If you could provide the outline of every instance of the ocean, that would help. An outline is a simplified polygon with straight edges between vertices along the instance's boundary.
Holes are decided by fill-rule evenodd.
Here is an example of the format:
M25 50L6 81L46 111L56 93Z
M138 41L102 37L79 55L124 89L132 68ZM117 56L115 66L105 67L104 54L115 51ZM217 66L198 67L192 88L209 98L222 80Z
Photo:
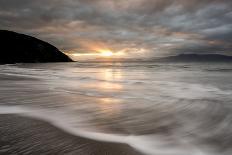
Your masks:
M232 155L232 64L228 63L159 63L149 62L138 63L134 62L112 63L87 63L74 62L72 63L55 63L0 65L0 115L15 115L27 117L45 121L64 131L72 135L99 141L121 143L126 144L144 154L153 155Z

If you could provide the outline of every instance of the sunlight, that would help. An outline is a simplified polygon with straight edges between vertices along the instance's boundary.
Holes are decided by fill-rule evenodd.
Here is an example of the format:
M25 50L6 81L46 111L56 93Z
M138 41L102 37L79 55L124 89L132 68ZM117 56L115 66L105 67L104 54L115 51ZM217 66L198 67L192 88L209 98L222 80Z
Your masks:
M82 53L78 53L74 51L68 52L67 51L67 56L68 55L74 59L75 60L95 60L97 58L102 58L110 60L112 59L116 59L123 58L123 56L126 56L126 53L123 51L125 50L113 51L107 48L100 49L100 48L98 49L93 50L95 51L89 51L85 53L81 52ZM70 54L68 54L68 53L72 53Z
M119 115L121 112L121 102L123 102L119 99L111 98L100 98L98 104L97 103L99 110L100 110L102 114L107 115L107 117L112 117L110 116L114 117L115 115Z
M110 51L103 51L99 54L104 57L110 57L114 55L114 53Z
M123 90L123 86L119 81L123 80L123 76L121 70L119 69L101 69L97 75L96 76L97 79L102 79L102 81L100 81L97 83L88 83L83 85L83 87L90 89L95 89L99 91L106 92L118 92L122 90Z

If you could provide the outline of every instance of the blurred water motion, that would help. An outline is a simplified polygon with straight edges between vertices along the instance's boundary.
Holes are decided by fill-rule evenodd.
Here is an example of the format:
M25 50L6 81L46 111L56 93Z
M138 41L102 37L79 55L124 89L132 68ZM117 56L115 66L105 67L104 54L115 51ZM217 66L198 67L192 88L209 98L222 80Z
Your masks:
M12 111L17 111L17 108L26 109L20 111L29 115L40 116L50 121L59 122L63 129L82 130L92 133L99 132L97 133L125 136L123 143L127 143L132 146L148 154L162 155L170 154L175 155L194 155L205 154L214 155L223 154L227 155L231 154L232 138L232 101L232 65L220 63L216 64L198 63L187 64L143 63L70 63L67 64L58 63L54 64L30 64L4 65L0 66L0 111L6 113ZM107 140L103 135L101 140Z

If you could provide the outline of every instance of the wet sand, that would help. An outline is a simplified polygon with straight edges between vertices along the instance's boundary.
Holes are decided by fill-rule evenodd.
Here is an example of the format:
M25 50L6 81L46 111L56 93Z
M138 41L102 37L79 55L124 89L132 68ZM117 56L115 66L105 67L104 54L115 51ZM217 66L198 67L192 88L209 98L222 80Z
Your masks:
M0 154L3 155L37 155L41 154L46 155L62 155L66 154L71 155L143 155L126 144L122 144L105 142L101 142L80 137L75 136L67 133L53 126L46 122L39 120L16 115L3 114L5 115L0 115Z

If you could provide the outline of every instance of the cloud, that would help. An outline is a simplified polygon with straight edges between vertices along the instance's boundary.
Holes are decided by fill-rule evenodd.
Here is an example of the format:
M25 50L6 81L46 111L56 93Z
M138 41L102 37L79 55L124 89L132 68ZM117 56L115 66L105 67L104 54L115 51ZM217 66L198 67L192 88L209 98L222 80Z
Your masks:
M188 1L184 0L126 0L42 0L38 1L24 0L0 0L0 28L12 30L32 35L47 41L53 44L64 51L72 53L89 53L94 52L93 45L101 43L108 48L114 51L124 51L128 53L128 57L137 56L142 51L146 51L146 57L160 56L169 54L173 55L178 53L187 52L200 53L207 52L231 54L232 48L230 45L232 38L232 0L192 0Z

